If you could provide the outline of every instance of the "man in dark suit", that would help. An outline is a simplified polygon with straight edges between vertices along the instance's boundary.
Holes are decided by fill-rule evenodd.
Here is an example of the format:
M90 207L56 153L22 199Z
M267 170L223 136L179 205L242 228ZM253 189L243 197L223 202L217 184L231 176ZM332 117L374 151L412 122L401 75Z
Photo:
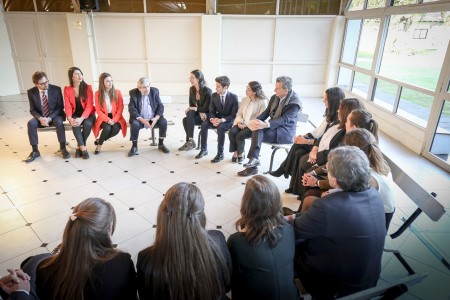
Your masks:
M246 169L237 173L240 176L248 176L258 174L257 166L261 164L258 159L262 142L281 144L287 144L292 143L296 132L296 126L298 114L302 109L302 105L299 97L292 89L292 78L285 76L281 76L276 79L275 90L275 95L272 96L266 109L256 119L252 121L253 129L250 148L248 154L249 162L243 165Z
M218 141L218 148L216 156L211 161L212 163L216 163L224 159L223 150L224 150L225 134L232 126L238 110L238 99L236 95L228 91L230 81L227 76L222 76L215 78L216 84L216 91L211 97L208 118L201 123L201 150L195 158L198 159L208 154L207 147L208 129L213 128L217 129Z
M128 154L129 157L135 156L138 152L137 142L139 134L139 130L143 128L150 129L150 130L154 127L159 128L159 138L158 149L164 153L170 153L169 149L164 144L164 138L166 137L167 127L167 121L164 117L164 106L161 101L158 88L152 87L150 89L150 82L148 78L143 77L138 80L137 87L129 91L130 101L128 106L130 117L129 123L130 125L130 139L132 142L132 146Z
M63 123L66 117L64 110L64 103L61 88L57 86L49 84L46 73L44 72L38 71L33 74L32 79L35 86L27 91L30 108L30 112L33 118L27 122L29 140L33 150L25 161L28 163L33 161L41 155L38 149L38 138L37 129L40 128L52 126L56 127L56 131L60 147L60 151L63 158L66 159L70 158L70 155L66 148L66 141L64 124Z
M302 284L314 299L335 299L375 286L378 280L381 269L381 259L383 251L386 232L384 207L378 191L370 187L369 182L371 169L366 154L357 147L345 146L336 148L329 153L327 166L329 183L332 187L327 196L317 199L307 211L292 221L295 231L298 244L296 251L296 270Z

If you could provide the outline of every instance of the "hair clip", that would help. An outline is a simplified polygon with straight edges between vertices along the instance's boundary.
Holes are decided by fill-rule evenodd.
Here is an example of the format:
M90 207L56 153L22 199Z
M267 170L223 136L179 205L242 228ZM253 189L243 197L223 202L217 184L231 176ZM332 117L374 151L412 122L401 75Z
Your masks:
M74 213L70 215L70 217L71 221L75 221L77 218L76 214Z

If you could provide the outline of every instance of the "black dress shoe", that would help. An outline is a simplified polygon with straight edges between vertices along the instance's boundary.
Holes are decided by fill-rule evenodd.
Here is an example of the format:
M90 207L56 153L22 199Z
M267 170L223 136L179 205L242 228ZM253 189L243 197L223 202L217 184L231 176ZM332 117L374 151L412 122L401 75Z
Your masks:
M238 157L234 156L234 158L233 156L231 161L233 162L237 162L238 161Z
M34 161L36 158L40 156L40 152L38 151L32 151L28 157L24 161L27 163Z
M255 158L250 158L249 162L243 165L246 168L251 168L259 166L260 164L259 160Z
M224 155L222 154L218 154L214 157L215 158L211 160L211 163L217 163L224 159Z
M61 154L63 159L67 159L71 157L70 153L66 150L68 149L61 149Z
M272 176L277 177L281 177L279 176L285 175L284 169L283 171L280 167L279 169L278 169L274 171L269 171L268 173Z
M170 152L168 148L163 144L158 146L158 150L162 151L162 152L167 154L168 153Z
M291 188L289 188L285 190L285 193L292 193L293 191L293 189Z
M80 149L76 149L75 156L76 158L80 158L82 155L82 151Z
M197 159L203 158L202 157L207 155L208 153L208 151L206 150L201 150L197 156L194 157Z
M243 161L244 159L244 157L243 156L239 157L238 155L237 160L238 164L239 163Z
M80 151L82 152L81 155L83 159L89 159L89 154L87 150L83 150L85 151Z
M138 152L138 148L133 146L128 153L128 157L131 157L137 154Z
M247 168L244 170L237 173L239 177L240 176L244 177L249 176L256 175L258 173L258 169L257 167L253 167L251 168Z
M296 212L292 210L291 209L286 207L282 207L283 215L286 216L295 214Z

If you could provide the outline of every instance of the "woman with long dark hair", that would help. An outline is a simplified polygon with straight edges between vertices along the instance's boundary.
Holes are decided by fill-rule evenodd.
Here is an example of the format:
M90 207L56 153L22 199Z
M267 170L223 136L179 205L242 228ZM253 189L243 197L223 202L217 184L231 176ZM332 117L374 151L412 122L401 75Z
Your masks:
M237 232L231 235L227 241L233 263L232 282L232 299L243 299L299 299L299 294L294 281L294 270L295 236L293 228L282 216L280 194L274 182L263 176L257 175L248 180L241 203L241 216L236 223Z
M204 209L204 199L198 187L188 183L177 183L168 190L158 210L156 234L154 245L143 250L138 254L137 267L138 289L140 299L194 299L198 300L227 299L226 294L229 290L229 282L231 262L224 235L218 230L205 230L206 220Z
M206 84L203 73L197 69L191 72L189 78L191 85L189 92L189 106L185 112L186 115L183 119L183 123L184 129L186 133L186 141L184 145L177 150L182 151L188 151L196 148L195 140L194 142L193 138L194 130L195 125L200 125L203 121L207 119L207 115L209 111L210 100L212 92L212 90L206 86Z
M99 77L99 87L95 94L95 109L97 114L97 118L92 130L96 139L95 143L96 147L95 154L99 154L102 146L105 141L117 135L122 130L123 137L125 137L127 132L127 124L122 114L124 106L123 102L123 98L120 90L115 89L111 75L108 73L102 73ZM100 137L97 139L99 135L100 129L101 131Z
M263 92L261 84L255 80L248 83L246 91L246 97L243 98L236 116L233 127L229 131L229 138L230 142L229 151L233 153L232 158L232 162L242 162L244 158L245 139L252 137L252 128L251 121L264 111L267 105L267 98Z
M81 157L88 160L89 156L86 146L86 142L91 132L92 127L95 121L95 110L93 104L93 91L91 85L88 85L84 80L82 71L76 67L71 67L68 71L68 76L70 85L64 87L64 106L68 121L71 124L73 133L77 142L77 146L75 154L75 157Z
M102 299L106 300L136 299L136 273L130 255L114 248L111 238L116 226L116 215L111 204L102 199L96 198L90 198L83 201L75 207L72 214L67 222L59 252L41 262L38 266L36 276L36 287L38 296L42 300L57 300L61 299L74 300Z

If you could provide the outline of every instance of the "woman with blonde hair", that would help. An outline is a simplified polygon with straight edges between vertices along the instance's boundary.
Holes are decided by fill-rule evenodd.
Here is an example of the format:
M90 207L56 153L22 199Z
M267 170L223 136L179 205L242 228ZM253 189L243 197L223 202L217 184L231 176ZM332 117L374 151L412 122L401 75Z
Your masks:
M129 254L115 249L110 236L115 232L116 216L111 204L100 198L90 198L83 201L75 207L66 224L61 245L58 253L42 261L37 267L36 280L37 294L41 300L100 299L109 300L118 299L136 299L136 273L133 263Z
M198 187L192 184L180 182L174 185L167 192L158 210L156 234L155 241L153 245L138 253L137 268L138 290L140 299L189 299L196 300L227 299L226 294L229 290L229 281L231 264L230 257L226 244L224 235L218 230L205 230L206 220L204 209L204 199Z
M104 141L105 141L117 135L121 131L124 138L127 132L127 124L122 114L124 106L123 102L123 98L120 90L115 89L111 75L108 73L102 73L99 77L99 86L98 90L95 94L95 109L98 117L92 129L96 139L95 143L96 147L95 154L99 154ZM100 129L101 131L100 137L97 139L99 135Z
M232 299L299 299L299 294L294 281L294 267L295 239L293 227L285 221L281 213L281 205L280 194L274 182L264 176L256 175L247 181L241 204L241 216L236 223L237 232L231 235L227 241L233 263L232 284Z

